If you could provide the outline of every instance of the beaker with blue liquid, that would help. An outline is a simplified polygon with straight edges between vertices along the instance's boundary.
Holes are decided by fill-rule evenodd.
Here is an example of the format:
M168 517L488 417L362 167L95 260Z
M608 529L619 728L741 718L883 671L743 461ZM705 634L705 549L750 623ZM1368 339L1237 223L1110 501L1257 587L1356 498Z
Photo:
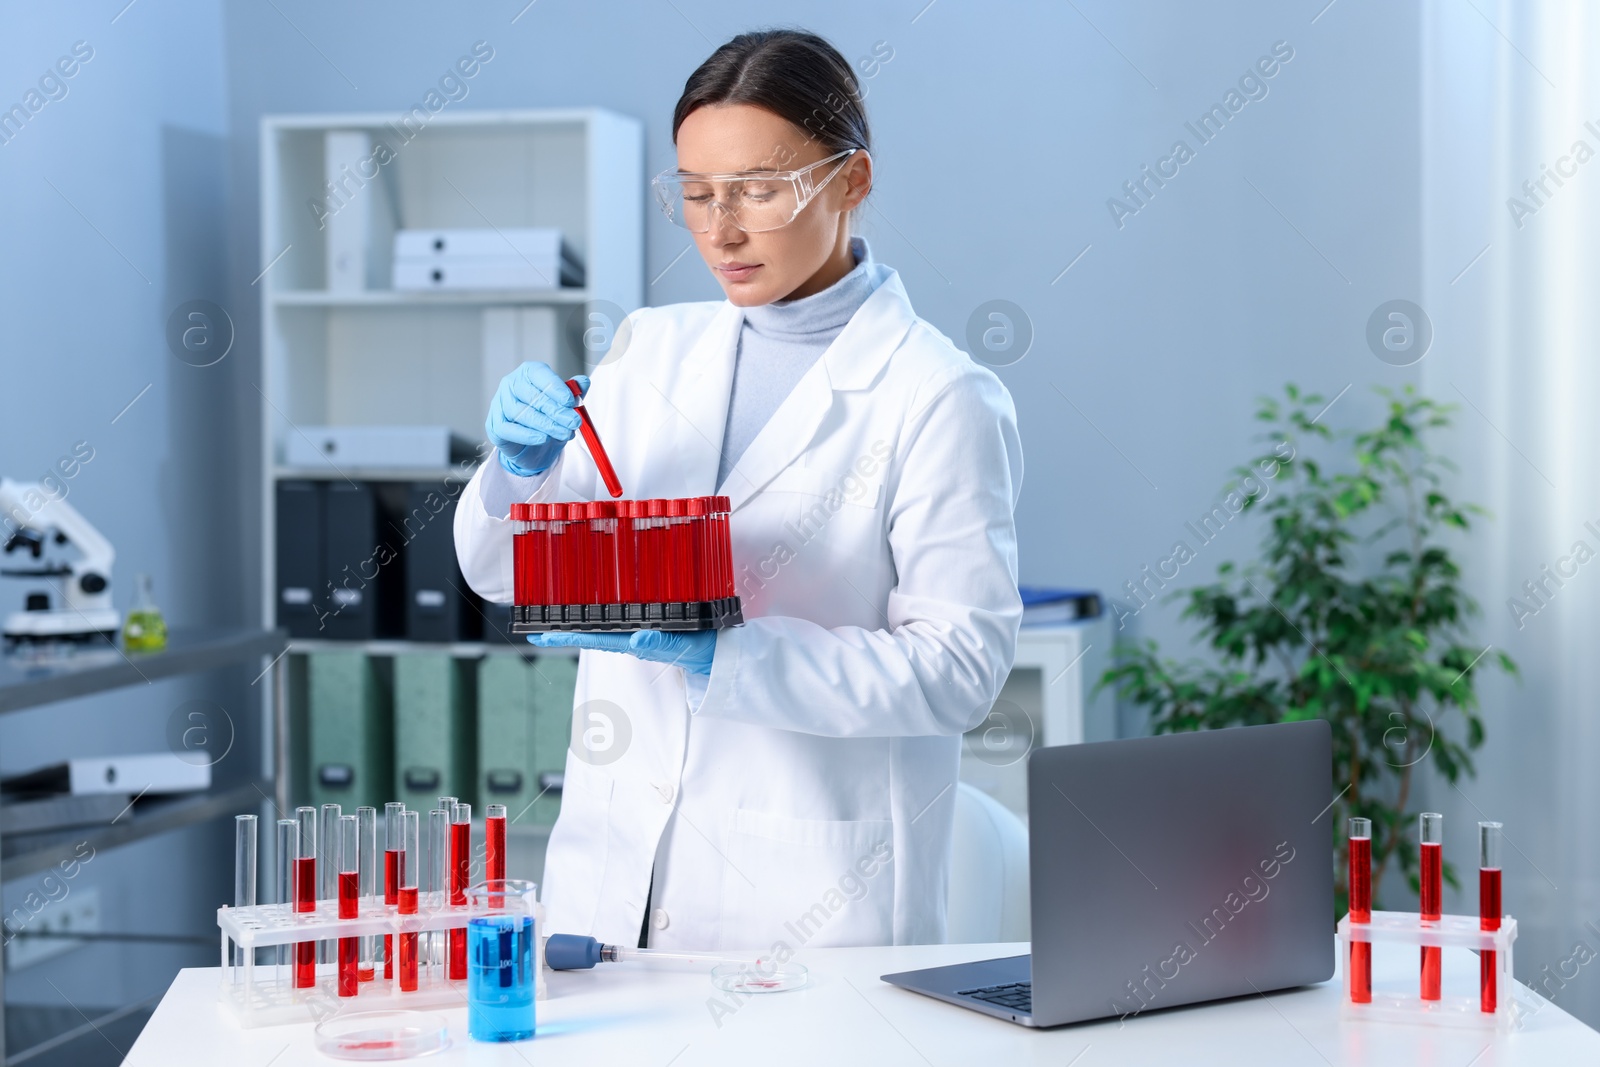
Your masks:
M510 1042L530 1039L535 1035L536 955L535 913L538 886L525 880L492 880L468 889L468 1010L469 1036L474 1040L488 1042Z

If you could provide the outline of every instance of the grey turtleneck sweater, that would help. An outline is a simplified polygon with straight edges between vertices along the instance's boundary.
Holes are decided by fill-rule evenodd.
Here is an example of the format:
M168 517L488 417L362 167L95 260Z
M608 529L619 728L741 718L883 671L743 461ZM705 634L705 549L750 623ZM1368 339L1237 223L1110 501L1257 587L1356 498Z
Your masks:
M802 298L746 308L738 339L735 367L717 479L718 487L806 372L816 363L875 289L866 267L871 256L863 238L852 238L851 247L857 264L852 271L825 290Z

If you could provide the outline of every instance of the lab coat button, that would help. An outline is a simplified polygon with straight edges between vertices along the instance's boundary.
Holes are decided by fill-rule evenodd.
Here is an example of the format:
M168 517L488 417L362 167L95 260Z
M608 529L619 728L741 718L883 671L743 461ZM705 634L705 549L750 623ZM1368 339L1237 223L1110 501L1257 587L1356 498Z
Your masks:
M660 930L666 929L670 925L670 920L668 915L664 909L656 908L652 914L652 924L655 929Z

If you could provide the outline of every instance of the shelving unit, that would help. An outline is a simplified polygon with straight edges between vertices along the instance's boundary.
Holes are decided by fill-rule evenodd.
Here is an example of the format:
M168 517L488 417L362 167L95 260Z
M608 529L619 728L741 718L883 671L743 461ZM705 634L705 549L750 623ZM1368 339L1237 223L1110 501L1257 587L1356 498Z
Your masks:
M287 464L285 445L303 426L442 425L473 442L483 440L483 418L494 386L484 356L491 317L518 309L518 320L539 319L556 369L565 376L581 372L600 354L584 349L584 332L642 306L645 184L643 127L637 120L601 109L546 109L505 111L452 110L433 116L415 136L401 137L389 113L269 116L261 123L261 146L262 458L263 625L276 624L277 484L287 480L464 484L473 465L393 469ZM388 287L392 257L391 233L398 229L490 229L502 231L522 227L555 227L585 269L581 288L401 291ZM330 206L326 182L329 134L363 132L392 151L337 211L372 211L365 289L331 287L328 232L317 217ZM310 734L291 734L287 723L307 724L306 674L312 653L355 650L379 661L442 651L459 660L533 651L493 640L439 644L403 640L341 641L294 638L287 647L289 710L279 742L286 753ZM520 835L536 843L545 831L531 828Z
M14 712L159 680L245 664L260 665L264 692L262 711L273 725L272 737L281 738L285 718L286 634L270 630L173 631L163 652L129 654L109 644L88 646L77 654L37 661L25 655L0 656L0 713ZM286 780L286 750L275 743L271 777L214 787L203 793L139 800L108 823L42 832L9 834L0 839L0 882L35 875L77 855L85 843L98 852L185 827L258 809L276 794L281 808ZM0 1062L8 1062L4 1037L4 970L0 967ZM121 1009L91 1023L104 1023L126 1012Z

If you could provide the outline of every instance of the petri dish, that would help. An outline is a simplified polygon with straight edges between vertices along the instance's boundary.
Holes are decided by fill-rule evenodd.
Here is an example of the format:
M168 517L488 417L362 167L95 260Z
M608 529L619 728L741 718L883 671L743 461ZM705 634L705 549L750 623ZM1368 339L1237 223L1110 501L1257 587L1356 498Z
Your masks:
M807 967L797 963L756 962L719 964L711 970L713 986L724 991L752 994L780 992L801 988L808 983Z
M333 1058L356 1061L390 1061L425 1056L445 1049L449 1044L447 1021L441 1014L427 1012L400 1010L385 1010L336 1015L317 1025L313 1034L316 1049Z

